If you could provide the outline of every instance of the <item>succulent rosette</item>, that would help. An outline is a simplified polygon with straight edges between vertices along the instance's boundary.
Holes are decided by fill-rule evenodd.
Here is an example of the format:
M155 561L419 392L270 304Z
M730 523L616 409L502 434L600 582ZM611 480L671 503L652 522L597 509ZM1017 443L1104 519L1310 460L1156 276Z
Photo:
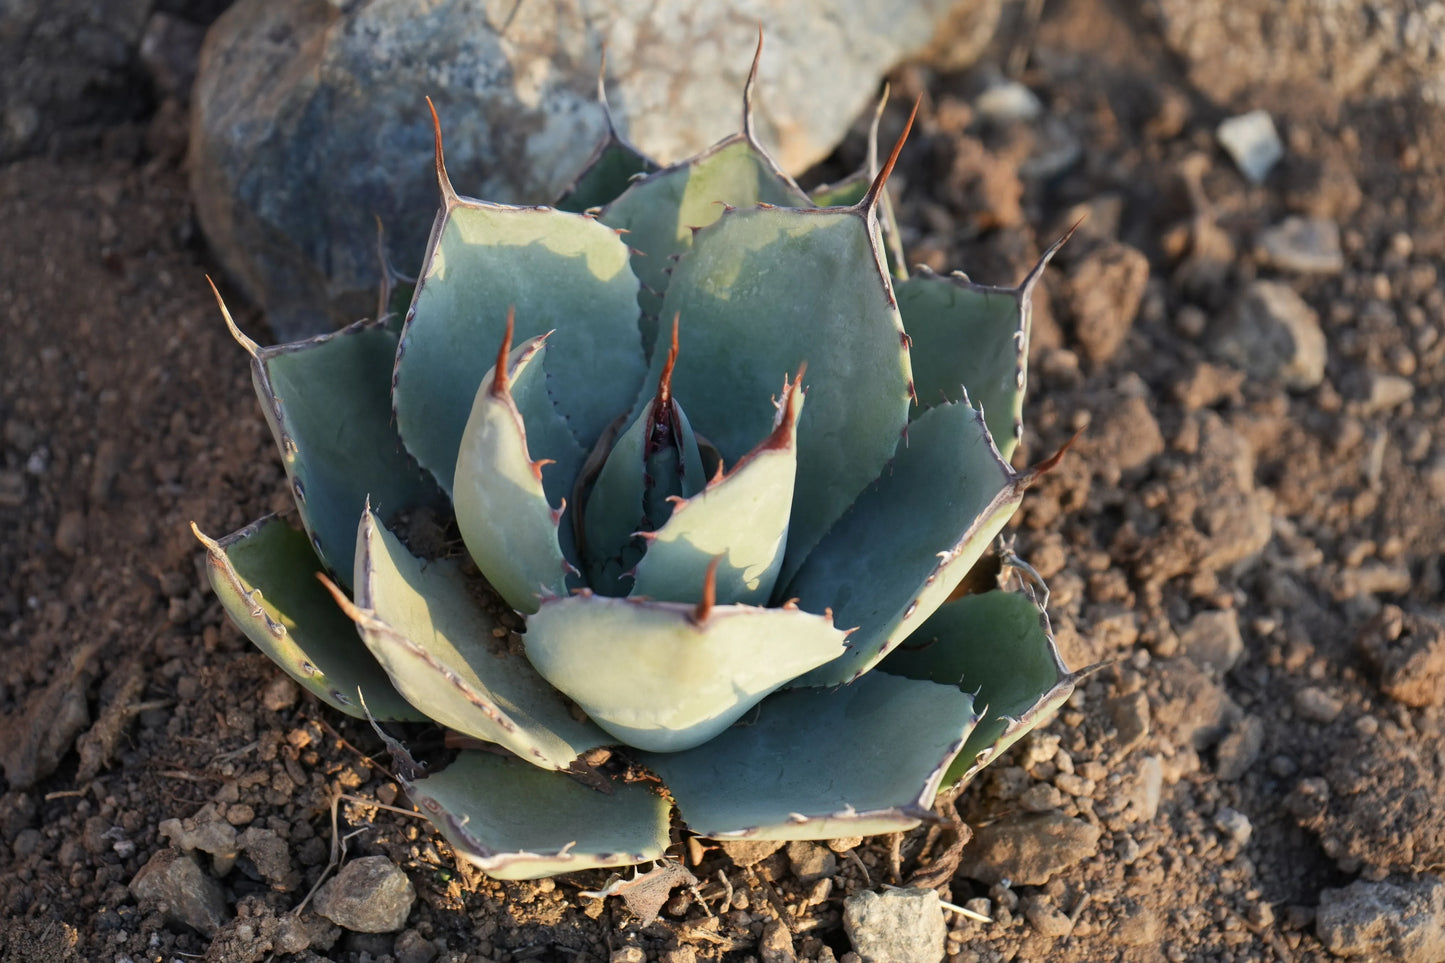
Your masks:
M495 877L522 878L656 859L670 845L671 811L703 837L824 838L908 830L927 818L939 790L958 786L1062 702L1073 688L1034 593L959 589L1018 506L1037 470L1015 471L1008 461L1019 439L1033 272L1017 289L980 286L959 275L892 279L879 221L890 166L809 197L757 144L745 106L743 130L695 158L660 169L612 131L575 187L554 207L516 207L463 198L452 189L436 144L442 202L404 324L380 318L304 342L261 348L230 326L250 353L255 386L280 449L304 532L273 515L207 544L211 582L234 622L306 689L341 711L382 721L433 721L469 746L428 769L389 736L403 787L464 857ZM415 534L422 514L455 523L464 551ZM596 764L610 752L627 766Z

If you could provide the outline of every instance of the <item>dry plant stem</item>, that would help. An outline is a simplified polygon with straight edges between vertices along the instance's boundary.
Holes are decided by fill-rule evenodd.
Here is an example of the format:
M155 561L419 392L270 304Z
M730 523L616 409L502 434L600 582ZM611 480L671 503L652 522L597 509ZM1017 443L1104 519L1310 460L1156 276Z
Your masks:
M339 804L345 800L403 815L423 818L420 813L384 804L379 801L337 791L331 793L330 809L331 831L331 847L328 863L315 883L302 901L292 911L292 916L299 916L304 910L321 886L340 865L346 857L349 839L366 831L369 827L361 827L344 836L339 835Z

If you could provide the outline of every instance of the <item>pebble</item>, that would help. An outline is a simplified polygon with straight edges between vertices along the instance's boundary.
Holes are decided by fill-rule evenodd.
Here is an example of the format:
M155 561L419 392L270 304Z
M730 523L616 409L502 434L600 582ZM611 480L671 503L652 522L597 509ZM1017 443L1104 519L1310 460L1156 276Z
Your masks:
M1230 807L1223 807L1216 814L1213 821L1215 827L1227 837L1242 846L1248 842L1252 834L1252 823L1246 815Z
M1277 281L1255 280L1245 287L1233 305L1215 339L1213 349L1220 358L1261 380L1277 380L1290 390L1307 390L1317 386L1323 381L1327 352L1326 340L1316 312L1288 285Z
M253 826L245 830L238 839L238 845L247 855L263 878L279 891L294 890L300 883L300 878L294 869L289 844L274 831Z
M348 930L367 933L395 932L403 928L415 898L415 889L406 874L386 857L379 855L352 860L318 890L314 902L316 912Z
M190 855L168 848L158 851L135 876L129 885L130 891L141 904L158 909L170 920L186 925L207 936L213 936L227 920L229 915L220 883L205 872Z
M738 867L742 868L755 865L779 850L785 845L784 841L760 839L736 839L720 841L719 845Z
M86 517L81 511L72 510L62 513L58 521L54 536L54 542L56 549L66 556L73 557L83 548L86 534Z
M1126 809L1131 810L1134 821L1149 822L1156 816L1162 798L1163 778L1163 765L1158 756L1150 754L1139 758L1125 771L1118 791Z
M1317 933L1327 949L1336 956L1398 961L1402 963L1436 963L1445 958L1445 884L1438 876L1426 875L1402 883L1357 881L1344 888L1322 890L1315 923Z
M1059 808L1063 805L1064 797L1063 793L1053 785L1046 783L1035 783L1028 788L1018 799L1019 806L1026 812L1039 813L1051 811Z
M1237 613L1233 609L1199 612L1179 633L1179 639L1183 653L1198 665L1215 667L1220 673L1228 672L1236 664L1244 649Z
M1261 183L1284 154L1284 148L1270 114L1263 110L1256 110L1229 118L1220 123L1216 131L1219 142L1248 180L1256 184Z
M1216 753L1216 774L1221 781L1234 781L1240 779L1254 764L1258 758L1264 742L1264 723L1258 716L1246 715L1234 724L1219 743Z
M1118 484L1121 475L1144 467L1165 449L1164 439L1147 397L1128 395L1112 405L1090 424L1087 434L1090 449L1097 455L1103 470L1097 469L1108 485Z
M963 875L988 883L997 883L1007 878L1015 885L1042 885L1058 873L1096 853L1101 832L1100 827L1054 812L1007 817L977 830L973 840L965 849L960 870Z
M844 928L862 963L940 963L944 957L947 928L941 903L936 890L914 888L879 892L862 891L847 898L844 903L843 918Z
M1050 938L1057 938L1068 934L1072 928L1072 924L1068 916L1054 904L1053 900L1046 895L1040 895L1026 899L1023 903L1024 915L1039 933Z
M1150 727L1150 712L1147 694L1142 689L1131 693L1111 697L1107 701L1106 706L1115 730L1117 751L1123 755L1142 745L1148 735Z
M1181 659L1167 662L1158 667L1157 674L1163 697L1155 707L1153 715L1156 729L1173 743L1188 743L1197 749L1203 749L1217 740L1238 710L1223 687L1207 673L1190 661Z
M758 946L758 952L762 963L798 963L791 934L786 923L776 919L768 922L764 927Z
M989 86L974 99L973 105L980 118L999 124L1014 122L1031 122L1039 117L1043 109L1042 104L1036 94L1026 86L1015 81L1003 80Z
M613 951L609 957L610 963L646 963L647 957L645 950L635 946L627 946Z
M18 471L6 470L0 472L0 507L13 508L19 508L24 504L27 488L23 474Z
M1394 374L1374 373L1370 375L1368 393L1361 406L1363 413L1374 414L1389 411L1409 401L1414 395L1414 383L1408 378Z
M1343 701L1316 686L1307 686L1296 691L1293 696L1292 703L1297 714L1304 720L1324 724L1332 723L1343 711Z
M290 677L283 675L277 675L262 691L260 698L263 708L275 712L280 712L292 707L300 697L300 688Z
M1258 256L1266 265L1280 270L1304 274L1318 274L1331 275L1340 273L1345 268L1338 223L1329 218L1292 216L1260 232L1256 242Z
M1123 243L1110 241L1099 244L1071 264L1066 277L1064 295L1072 319L1075 334L1086 357L1097 363L1109 361L1122 347L1137 314L1149 276L1148 260L1142 252Z
M810 883L823 878L832 876L836 868L837 858L827 847L808 841L795 841L787 844L786 851L793 873L804 883Z
M414 929L409 929L402 932L395 941L392 952L398 963L431 963L438 955L438 947Z
M1368 623L1358 636L1358 646L1377 672L1379 689L1388 697L1405 705L1419 708L1445 703L1445 621L1426 612L1406 611L1395 605L1385 605L1377 616Z

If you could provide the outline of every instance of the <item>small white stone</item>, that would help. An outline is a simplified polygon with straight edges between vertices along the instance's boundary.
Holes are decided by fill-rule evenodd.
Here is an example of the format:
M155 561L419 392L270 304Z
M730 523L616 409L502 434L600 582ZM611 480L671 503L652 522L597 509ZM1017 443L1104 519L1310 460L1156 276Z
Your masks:
M1221 832L1241 846L1247 843L1252 834L1252 823L1246 815L1230 807L1224 807L1217 812L1214 819L1214 825Z
M1005 80L991 85L974 99L974 107L982 118L996 123L1029 122L1038 118L1042 111L1042 105L1038 97L1026 86L1018 82Z
M1270 114L1263 110L1256 110L1224 120L1215 131L1221 144L1247 179L1256 184L1261 183L1273 167L1283 156L1284 148Z

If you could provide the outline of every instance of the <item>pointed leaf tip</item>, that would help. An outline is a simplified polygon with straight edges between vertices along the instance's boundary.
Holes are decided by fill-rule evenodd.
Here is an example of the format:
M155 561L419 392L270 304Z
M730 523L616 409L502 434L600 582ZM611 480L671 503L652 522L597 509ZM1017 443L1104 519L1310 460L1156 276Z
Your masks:
M233 319L227 307L214 282L208 274L206 280L210 287L216 300L225 322L233 338L254 358L258 357L261 350L259 345L241 331Z
M886 183L892 172L911 130L922 100L921 92L914 104L903 131L894 146L886 162L870 186L868 191L858 205L861 210L871 213L879 201Z
M221 547L217 541L211 538L201 531L196 522L190 521L190 527L194 535L212 555L222 552Z
M315 577L329 593L342 611L352 622L360 624L367 620L367 613L354 604L350 598L323 572L315 572Z
M434 155L435 167L439 190L442 195L443 207L451 207L456 201L458 196L451 183L446 171L442 135L438 114L431 98L427 95L426 100L432 118L434 138Z
M758 38L755 52L743 90L743 107L742 132L745 138L751 143L756 143L755 132L753 122L753 97L763 45L763 27L760 21L758 27Z
M664 411L671 400L671 388L672 378L679 352L679 328L680 312L675 312L673 321L671 342L667 358L661 373L657 393L655 411Z
M715 555L710 562L706 571L701 596L695 607L691 617L694 624L701 624L705 622L711 613L716 603L717 572L723 555Z
M1061 462L1068 451L1087 429L1089 425L1085 425L1077 430L1054 454L1028 469L1023 473L1022 480L1025 487L1031 485L1044 475L1056 468Z
M506 398L509 393L509 379L507 369L507 365L512 348L515 325L515 306L509 306L504 336L498 351L495 367L494 379L490 390L493 396L499 398ZM540 467L535 470L540 480Z

